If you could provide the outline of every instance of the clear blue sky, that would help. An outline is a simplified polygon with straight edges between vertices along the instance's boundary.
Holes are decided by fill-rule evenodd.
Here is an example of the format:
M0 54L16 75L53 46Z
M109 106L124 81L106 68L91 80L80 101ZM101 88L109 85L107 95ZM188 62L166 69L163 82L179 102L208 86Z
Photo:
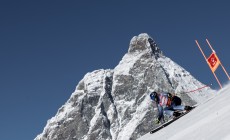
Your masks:
M153 37L166 56L167 56L189 71L193 76L205 84L213 83L213 88L218 88L216 81L194 41L196 38L201 43L207 57L211 52L204 40L208 38L227 70L230 72L230 65L228 61L230 58L230 12L229 3L214 2L214 0L200 1L186 1L179 0L167 2L162 2L151 0L145 0L139 1L127 0L109 1L105 0L95 1L91 0L59 1L54 0L44 1L6 1L0 1L0 102L1 111L0 116L0 140L30 140L36 137L37 134L41 133L48 119L55 115L57 111L68 99L78 83L86 73L98 69L113 69L119 62L128 49L129 43L132 37L141 33L147 33ZM222 70L218 68L217 73L223 83L229 80L223 74Z

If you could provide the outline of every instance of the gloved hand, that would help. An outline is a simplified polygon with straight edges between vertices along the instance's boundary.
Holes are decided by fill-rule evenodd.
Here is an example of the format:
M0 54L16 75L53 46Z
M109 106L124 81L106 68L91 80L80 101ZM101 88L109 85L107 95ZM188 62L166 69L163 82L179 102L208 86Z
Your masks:
M168 98L172 99L173 95L170 93L167 94Z
M160 124L160 121L157 117L155 120L155 124Z

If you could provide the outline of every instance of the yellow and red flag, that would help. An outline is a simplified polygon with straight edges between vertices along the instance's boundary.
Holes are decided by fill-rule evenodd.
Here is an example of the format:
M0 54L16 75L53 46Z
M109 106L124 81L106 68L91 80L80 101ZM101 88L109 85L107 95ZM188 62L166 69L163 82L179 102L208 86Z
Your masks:
M215 52L213 52L209 57L207 60L207 62L209 66L212 71L212 72L216 72L215 71L218 67L220 63L220 61Z

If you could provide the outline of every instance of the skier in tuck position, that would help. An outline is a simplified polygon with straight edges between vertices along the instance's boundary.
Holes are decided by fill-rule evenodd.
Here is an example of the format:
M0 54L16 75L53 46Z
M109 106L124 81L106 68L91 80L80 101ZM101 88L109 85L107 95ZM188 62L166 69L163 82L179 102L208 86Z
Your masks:
M173 117L171 116L177 117L181 115L181 113L178 113L185 110L188 111L190 110L194 107L181 105L181 100L178 96L174 96L170 93L164 92L161 93L153 92L149 94L151 95L150 96L151 100L155 102L158 110L158 115L155 121L156 124L162 123L166 122L164 120L164 114L168 116L169 117Z

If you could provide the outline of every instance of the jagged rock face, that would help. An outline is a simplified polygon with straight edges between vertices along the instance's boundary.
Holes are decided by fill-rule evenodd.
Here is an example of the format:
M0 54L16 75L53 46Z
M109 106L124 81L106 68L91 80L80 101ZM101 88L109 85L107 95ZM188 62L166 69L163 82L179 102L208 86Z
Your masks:
M136 139L145 134L155 127L153 122L156 112L154 109L154 104L150 101L149 94L152 91L163 91L176 93L187 104L191 105L199 103L208 98L210 94L206 94L213 91L210 89L205 89L201 91L197 91L196 94L192 93L184 93L186 92L203 86L203 84L198 81L185 70L168 58L164 56L157 46L152 46L147 39L151 38L146 34L141 34L132 38L128 51L114 70L97 70L87 74L84 77L77 86L75 91L67 102L60 108L55 116L47 122L47 124L42 134L38 135L34 140L93 140L97 139L120 140Z

